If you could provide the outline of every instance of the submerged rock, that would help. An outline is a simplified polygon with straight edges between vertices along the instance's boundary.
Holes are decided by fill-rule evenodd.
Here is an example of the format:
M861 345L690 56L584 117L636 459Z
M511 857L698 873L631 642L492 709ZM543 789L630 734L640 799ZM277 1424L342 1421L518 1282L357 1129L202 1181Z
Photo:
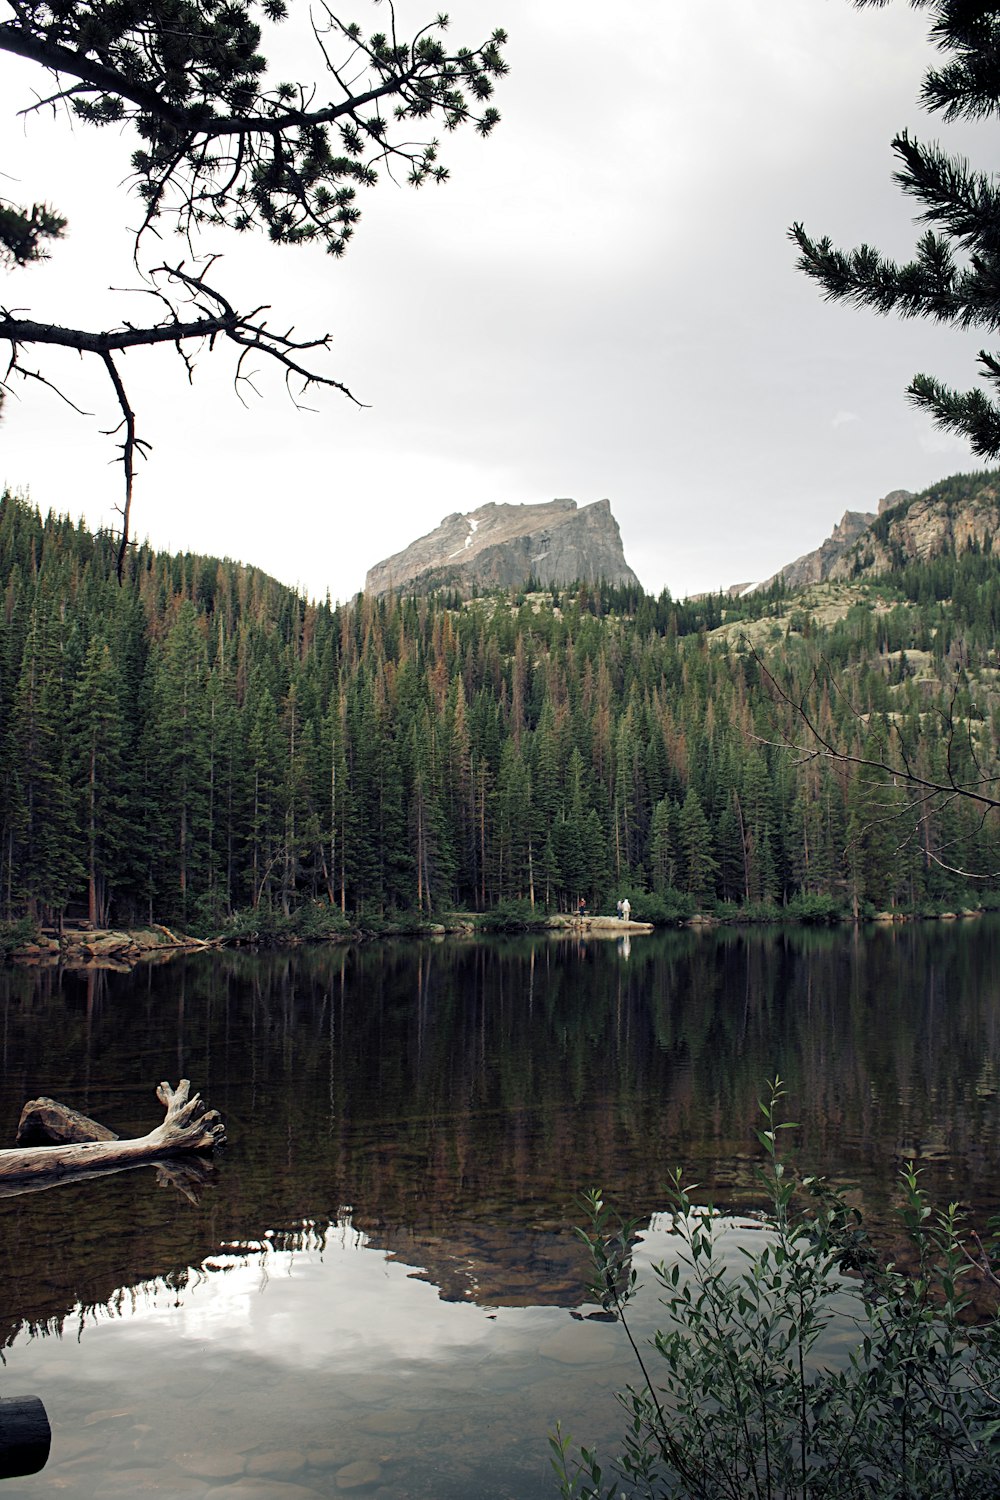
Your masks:
M344 1491L360 1490L378 1484L383 1476L380 1464L370 1460L358 1460L337 1471L336 1482L338 1489Z

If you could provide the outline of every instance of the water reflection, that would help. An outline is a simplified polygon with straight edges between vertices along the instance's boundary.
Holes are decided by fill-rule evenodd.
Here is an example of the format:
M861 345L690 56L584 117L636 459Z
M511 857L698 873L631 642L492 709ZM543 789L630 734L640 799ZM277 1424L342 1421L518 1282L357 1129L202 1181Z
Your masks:
M266 1235L261 1244L232 1246L230 1256L211 1255L179 1283L165 1278L141 1284L110 1305L81 1319L75 1341L18 1337L7 1355L19 1378L45 1391L56 1432L47 1478L30 1491L80 1497L145 1492L223 1500L224 1485L239 1480L241 1496L304 1498L358 1487L379 1495L524 1500L551 1494L545 1432L566 1411L610 1440L614 1428L613 1383L629 1374L624 1352L607 1328L575 1330L566 1311L550 1308L496 1309L446 1304L416 1268L373 1246L345 1217L318 1236L311 1225L297 1246Z
M304 1403L296 1452L319 1452L315 1423L353 1432L363 1388L368 1416L434 1378L442 1450L457 1443L470 1466L470 1423L495 1424L464 1364L492 1360L510 1334L509 1363L494 1376L516 1390L547 1329L565 1330L584 1266L568 1225L576 1192L595 1183L640 1215L661 1209L666 1171L677 1162L724 1207L755 1203L753 1128L762 1080L781 1072L809 1168L859 1182L870 1207L885 1212L899 1163L918 1155L935 1190L991 1213L999 1209L1000 922L848 932L674 932L619 945L527 938L199 956L126 975L0 969L0 1138L11 1141L22 1102L47 1093L130 1135L156 1123L155 1082L187 1075L226 1119L231 1144L206 1182L184 1197L148 1169L0 1202L0 1342L69 1392L74 1423L120 1405L136 1413L134 1385L151 1377L179 1423L218 1421L228 1443L244 1381L257 1459L264 1439L280 1447L298 1399ZM592 1370L570 1406L545 1404L552 1418L599 1399L612 1380ZM266 1412L264 1368L288 1384L278 1413ZM83 1330L83 1340L25 1342L25 1332ZM328 1348L359 1351L371 1317L371 1357L336 1361ZM205 1372L232 1329L234 1341L224 1372ZM455 1493L479 1494L448 1457ZM507 1433L520 1432L517 1402L501 1418ZM180 1366L197 1350L197 1380ZM578 1424L589 1434L614 1415ZM322 1368L322 1389L301 1389ZM512 1329L531 1328L523 1350Z
M636 1376L621 1326L587 1316L587 1309L457 1307L443 1303L415 1266L376 1248L345 1212L335 1223L264 1235L260 1243L225 1246L181 1279L145 1283L79 1325L80 1352L66 1341L17 1339L9 1357L21 1375L46 1390L57 1427L46 1488L72 1498L142 1492L225 1500L225 1485L239 1481L239 1495L302 1500L358 1487L385 1497L443 1497L447 1500L534 1500L554 1493L545 1460L547 1434L560 1418L606 1450L616 1446L618 1417L611 1393ZM633 1247L641 1289L629 1319L636 1339L649 1339L662 1318L653 1266L675 1264L680 1248L666 1215L656 1215ZM841 1319L829 1329L814 1359L842 1364L855 1334L856 1294L846 1287ZM760 1223L732 1217L717 1224L719 1256L733 1262L762 1236Z

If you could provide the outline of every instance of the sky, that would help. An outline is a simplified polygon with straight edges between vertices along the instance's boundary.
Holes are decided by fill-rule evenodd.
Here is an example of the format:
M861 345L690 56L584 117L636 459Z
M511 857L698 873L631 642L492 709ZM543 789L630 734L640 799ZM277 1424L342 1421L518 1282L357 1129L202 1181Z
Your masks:
M829 304L797 269L787 230L794 221L848 249L863 240L904 258L914 245L913 207L892 182L891 137L904 127L989 165L984 127L946 126L919 109L919 84L930 57L925 14L903 3L858 11L845 0L522 0L460 0L450 9L452 41L474 45L503 25L511 72L496 91L503 122L487 141L461 131L441 144L451 181L414 190L385 179L361 195L362 218L346 257L211 231L196 250L221 255L216 277L237 301L269 305L274 326L334 336L323 371L350 386L364 408L331 391L309 396L311 411L294 407L276 370L258 366L257 396L240 403L228 350L202 353L191 381L170 348L130 352L123 367L141 433L153 447L136 480L132 532L160 549L208 553L257 565L313 597L345 600L363 587L366 569L433 529L446 514L496 503L610 499L628 559L647 591L681 596L763 578L824 540L846 509L869 510L891 489L919 490L951 473L981 467L964 442L941 433L903 395L913 373L928 371L965 390L975 383L976 336ZM48 201L69 218L69 231L46 264L0 275L0 302L26 316L96 329L150 316L149 296L109 290L141 286L131 255L138 212L126 186L132 136L17 110L48 91L46 75L27 61L0 55L0 194L16 202ZM91 525L114 524L123 484L111 436L119 417L103 368L64 351L45 351L44 371L88 415L83 417L35 381L19 387L0 424L0 484ZM304 0L294 0L273 44L280 75L321 80ZM434 14L421 0L397 0L399 27L412 33ZM386 24L386 10L358 0L340 13L372 30ZM191 253L171 235L144 248L146 264Z

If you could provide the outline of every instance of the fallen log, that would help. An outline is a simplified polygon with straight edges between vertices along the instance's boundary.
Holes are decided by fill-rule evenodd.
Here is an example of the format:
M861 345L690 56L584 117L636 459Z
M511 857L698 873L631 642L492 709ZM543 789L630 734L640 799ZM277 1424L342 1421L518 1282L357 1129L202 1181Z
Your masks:
M23 1147L59 1143L82 1143L88 1141L111 1141L120 1139L116 1133L72 1108L43 1096L26 1103L22 1110L16 1135L16 1144Z
M0 1398L0 1478L21 1477L38 1473L45 1465L49 1455L51 1440L51 1431L44 1405L37 1396Z
M0 1183L15 1181L27 1182L43 1178L55 1179L98 1169L127 1167L185 1152L209 1150L225 1141L225 1126L218 1111L206 1110L199 1094L190 1095L190 1080L182 1079L174 1091L167 1082L161 1082L155 1093L167 1111L163 1123L141 1138L87 1140L79 1143L29 1147L0 1151ZM95 1124L81 1116L88 1127Z

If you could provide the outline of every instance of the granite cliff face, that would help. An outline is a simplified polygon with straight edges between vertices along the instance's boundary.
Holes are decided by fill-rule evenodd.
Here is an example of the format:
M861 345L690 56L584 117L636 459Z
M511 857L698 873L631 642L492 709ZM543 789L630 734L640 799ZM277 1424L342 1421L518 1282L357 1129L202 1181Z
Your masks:
M908 491L894 490L881 499L876 512L847 511L829 537L816 549L787 564L763 586L767 587L781 578L789 589L797 589L833 577L848 576L838 570L846 556L853 553L854 544L862 538L879 516L913 499Z
M1000 475L991 473L953 476L918 494L896 489L880 499L876 512L848 511L820 547L787 564L763 583L733 585L726 591L733 595L748 593L783 580L790 591L827 580L839 581L888 572L912 562L927 561L948 553L959 555L972 546L989 547L1000 534Z
M948 553L959 555L971 547L991 545L1000 533L1000 476L984 475L965 493L955 493L955 481L948 481L917 496L904 495L901 502L880 509L880 515L839 559L827 575L835 580L886 572L914 561L924 562Z
M638 579L625 560L619 528L606 499L581 508L570 498L534 505L487 504L468 514L451 513L435 530L368 570L365 591L378 595L401 589L420 593L440 588L519 588L532 576L545 585L564 585L577 581L637 584Z

